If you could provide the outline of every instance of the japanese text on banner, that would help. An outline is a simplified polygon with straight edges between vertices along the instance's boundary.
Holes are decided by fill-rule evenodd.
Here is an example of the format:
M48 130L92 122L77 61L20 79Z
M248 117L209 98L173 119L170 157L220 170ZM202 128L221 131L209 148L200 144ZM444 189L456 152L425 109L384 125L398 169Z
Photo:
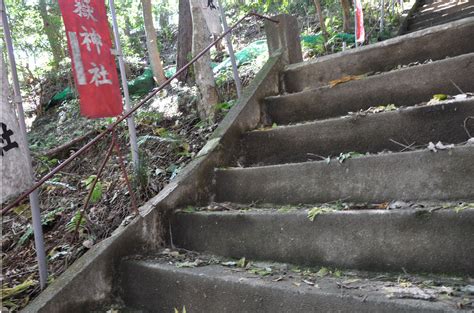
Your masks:
M91 118L110 117L120 115L123 109L118 77L114 57L111 52L112 45L106 11L105 2L100 0L59 0L68 39L68 46L72 61L74 72L75 82L80 96L81 114Z

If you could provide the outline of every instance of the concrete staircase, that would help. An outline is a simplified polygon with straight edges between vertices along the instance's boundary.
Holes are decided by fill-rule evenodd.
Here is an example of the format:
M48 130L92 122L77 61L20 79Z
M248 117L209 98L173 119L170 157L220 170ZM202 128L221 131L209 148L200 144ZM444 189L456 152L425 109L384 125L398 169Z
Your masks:
M409 16L405 33L408 33L433 26L442 24L465 18L474 16L474 1L470 0L419 0L413 13Z
M261 126L241 136L241 151L233 163L215 169L215 203L201 207L191 207L175 212L169 220L169 248L149 256L129 257L121 263L121 295L126 304L145 312L171 312L184 306L187 312L445 312L470 310L474 308L474 161L474 145L470 139L474 132L474 74L474 17L414 33L370 47L337 54L312 61L288 65L281 73L280 94L265 98L262 104ZM435 152L428 145L439 141L453 147ZM435 94L450 95L449 99L441 101L431 100ZM351 80L335 85L332 81L353 75Z

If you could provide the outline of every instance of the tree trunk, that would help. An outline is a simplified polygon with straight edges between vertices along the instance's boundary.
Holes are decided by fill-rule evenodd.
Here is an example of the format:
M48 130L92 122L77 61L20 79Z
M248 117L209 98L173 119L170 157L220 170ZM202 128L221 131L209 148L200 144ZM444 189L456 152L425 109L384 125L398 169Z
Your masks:
M154 27L152 11L151 0L141 0L143 9L143 13L144 21L146 36L146 41L150 63L153 73L156 82L160 85L166 81L166 79L161 61L160 54L158 50L156 29Z
M57 30L54 25L48 12L48 7L45 0L39 0L39 9L40 15L42 19L45 33L47 37L51 50L53 57L54 67L58 67L60 62L64 57L64 55L61 47L61 43L59 39L60 38Z
M328 38L327 30L326 29L324 17L322 11L320 0L314 0L314 2L319 20L320 24L320 26L325 43L327 42Z
M177 66L177 70L181 69L188 63L192 50L192 21L190 5L189 0L179 0L179 27L178 31L177 54L177 58L176 62ZM188 79L188 70L186 70L178 76L178 80L185 83Z
M348 33L350 33L351 25L350 18L351 4L350 0L341 0L341 4L343 11L343 32Z
M198 111L201 119L214 121L215 107L218 102L218 95L211 65L210 52L208 51L195 63L194 70L197 84L201 94L201 98L198 104ZM193 28L192 53L195 56L207 47L211 43L210 36L211 35L206 23L202 10L205 5L201 0L190 0Z

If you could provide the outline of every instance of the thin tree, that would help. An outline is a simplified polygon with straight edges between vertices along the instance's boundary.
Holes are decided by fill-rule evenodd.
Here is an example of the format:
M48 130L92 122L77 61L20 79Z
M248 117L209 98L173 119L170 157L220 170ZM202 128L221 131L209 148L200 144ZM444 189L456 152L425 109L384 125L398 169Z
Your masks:
M150 63L153 73L156 82L160 85L166 81L166 79L163 68L157 43L157 36L153 21L152 9L151 0L141 0L143 12L144 21L146 37L146 41Z
M192 50L192 35L193 31L191 12L189 0L179 0L179 24L178 28L177 49L177 60L176 58L177 70L178 70L184 67L187 63L191 54ZM184 82L188 80L188 70L186 70L178 76L178 81Z
M218 95L211 65L210 51L201 56L194 65L194 69L196 81L201 94L201 99L198 104L198 110L201 120L214 120L215 110L216 105L218 102ZM203 14L202 8L207 6L207 1L197 0L189 0L191 9L193 29L192 52L194 56L206 48L210 43L210 33Z
M340 0L342 8L343 14L343 32L348 33L350 33L351 25L350 19L351 5L351 1L349 0Z
M320 0L314 0L314 2L319 20L320 24L320 26L324 40L325 44L326 43L328 39L328 35L325 24L324 17L322 11Z
M51 16L48 12L48 6L45 0L39 0L39 11L41 18L43 22L44 34L45 32L53 57L53 63L56 68L64 57L64 53L63 53L60 40L60 36L58 32L58 28L54 24Z

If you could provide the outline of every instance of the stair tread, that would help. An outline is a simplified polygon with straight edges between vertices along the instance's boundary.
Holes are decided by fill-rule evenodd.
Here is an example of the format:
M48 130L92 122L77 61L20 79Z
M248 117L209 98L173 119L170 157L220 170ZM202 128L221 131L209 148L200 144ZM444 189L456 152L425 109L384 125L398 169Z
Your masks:
M341 52L299 63L288 65L283 72L284 87L287 92L297 92L309 87L315 87L327 85L329 81L337 79L347 75L358 75L370 72L383 72L395 68L401 64L407 64L415 62L422 62L429 59L434 60L441 60L448 56L453 57L474 51L474 44L464 38L469 38L473 30L474 18L471 17L433 27L390 39L377 43Z
M185 251L165 249L158 255L125 260L123 268L129 273L125 273L125 298L134 297L134 302L158 302L162 310L185 306L187 311L197 312L204 305L208 305L206 312L249 312L254 308L266 309L265 312L288 312L289 307L295 312L303 312L306 307L315 312L319 310L327 312L328 304L334 312L339 309L356 311L373 310L379 309L408 312L457 311L458 303L466 303L463 309L471 309L474 297L467 292L473 281L465 278L430 275L426 276L386 273L372 273L357 271L346 271L324 268L303 268L281 263L245 261L247 268L237 267L238 261ZM137 281L126 281L135 278L137 273L142 273L142 281ZM175 292L161 293L164 288ZM453 295L446 298L446 293Z
M395 108L393 105L388 107L378 107L383 112L373 113L359 112L354 114L341 117L254 130L243 135L242 142L242 157L240 161L245 167L257 164L273 164L295 162L301 162L334 156L351 151L376 153L383 151L408 151L414 148L422 146L426 147L428 143L441 141L447 143L458 144L469 140L468 133L474 133L474 123L463 123L470 116L474 116L474 97L461 100L450 100L433 102L429 105L421 105Z
M408 200L413 199L423 199L444 200L474 197L474 145L465 145L442 151L434 152L427 150L422 150L399 153L385 153L374 155L357 155L346 160L317 161L287 164L270 165L247 168L225 168L216 170L216 201L249 202L258 201L266 203L304 203L327 202L346 198L350 201L371 202L398 199Z
M398 200L373 204L356 204L337 202L309 205L264 205L257 207L224 203L212 205L211 207L184 212L176 212L171 221L171 232L174 245L181 248L232 257L244 256L260 260L272 260L310 266L324 265L343 268L400 271L404 268L410 272L472 273L474 269L474 245L472 244L474 216L474 202L446 202L442 203L417 201L411 202Z
M374 106L387 104L404 105L413 105L427 100L435 94L455 94L460 93L452 81L465 92L473 92L474 78L471 73L474 69L474 52L463 55L413 67L404 68L397 70L350 81L337 85L332 88L328 86L310 89L294 93L275 96L265 98L265 110L270 120L279 124L285 124L345 115L350 111L356 111Z

